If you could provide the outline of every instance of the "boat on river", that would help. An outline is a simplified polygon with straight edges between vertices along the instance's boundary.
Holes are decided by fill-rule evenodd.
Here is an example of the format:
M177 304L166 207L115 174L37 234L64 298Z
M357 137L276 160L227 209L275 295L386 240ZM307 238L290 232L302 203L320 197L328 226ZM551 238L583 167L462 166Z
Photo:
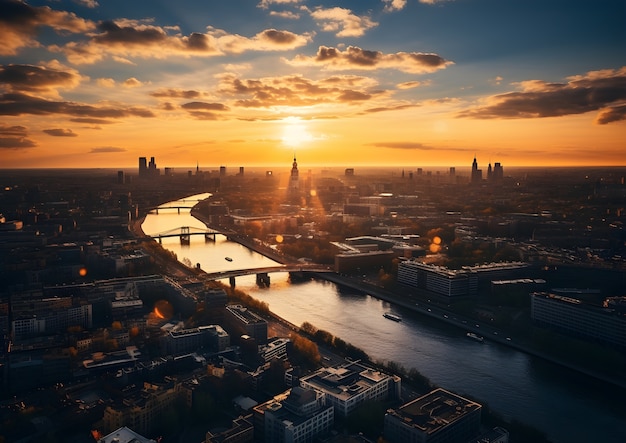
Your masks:
M226 258L225 256L225 260L229 261L230 262L234 261L233 260L232 258L227 256Z
M382 315L386 318L397 322L399 322L402 320L401 317L398 316L392 313L387 312Z
M484 340L484 338L483 337L476 334L472 332L467 332L466 336L480 342L483 342Z

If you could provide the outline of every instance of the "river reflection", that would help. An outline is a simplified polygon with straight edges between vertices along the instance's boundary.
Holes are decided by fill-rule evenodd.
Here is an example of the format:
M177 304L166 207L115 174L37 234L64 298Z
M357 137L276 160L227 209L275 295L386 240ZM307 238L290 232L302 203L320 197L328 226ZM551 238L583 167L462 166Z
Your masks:
M488 341L481 343L466 338L464 331L349 289L339 288L333 283L315 280L291 284L287 273L272 273L270 288L258 288L254 276L237 277L236 287L267 303L273 312L298 326L306 321L362 349L375 360L392 360L408 368L414 367L436 384L460 394L466 394L487 403L500 414L529 424L546 432L552 441L567 443L600 441L614 443L626 442L626 410L623 406L624 392L560 367L499 344ZM164 246L177 254L179 260L189 259L194 266L197 262L207 272L268 266L276 263L220 236L213 242L206 242L202 236L192 237L190 246L181 246L178 239L163 240ZM173 209L171 213L162 212L157 215L148 215L142 227L149 236L181 226L204 227L203 223L185 213L178 214ZM382 314L389 311L401 315L402 323L385 319ZM227 256L233 258L232 262L224 260Z

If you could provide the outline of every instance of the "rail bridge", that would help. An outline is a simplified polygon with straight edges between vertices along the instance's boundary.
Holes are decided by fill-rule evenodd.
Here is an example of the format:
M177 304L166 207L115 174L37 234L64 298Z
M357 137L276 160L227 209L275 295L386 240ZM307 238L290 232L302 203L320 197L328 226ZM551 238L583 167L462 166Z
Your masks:
M158 206L145 208L148 214L149 213L159 214L159 211L173 210L177 210L178 215L179 214L181 213L181 209L191 210L195 205L177 205L175 206Z

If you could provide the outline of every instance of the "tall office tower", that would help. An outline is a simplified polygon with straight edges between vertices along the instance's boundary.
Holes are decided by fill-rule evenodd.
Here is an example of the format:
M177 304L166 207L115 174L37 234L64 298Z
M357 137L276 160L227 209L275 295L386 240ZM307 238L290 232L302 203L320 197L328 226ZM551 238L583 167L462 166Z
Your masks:
M239 174L240 176L244 176L244 168L245 167L241 166L239 168Z
M500 162L496 162L494 165L493 176L494 181L499 181L503 179L503 168Z
M293 160L291 174L290 176L289 189L290 192L297 192L299 188L299 175L297 163L295 153L294 155L294 159Z
M120 170L117 173L117 180L118 184L124 184L124 171Z
M492 173L492 167L490 162L488 165L487 176L487 180L491 180L493 178Z
M148 169L147 166L147 161L146 157L139 157L139 169L138 173L140 177L145 177L147 174Z
M477 161L475 156L472 165L471 179L471 183L480 183L482 180L482 170L478 169L478 166Z
M148 165L149 174L151 175L155 174L156 170L156 168L155 157L151 157L150 161Z
M222 177L226 176L226 166L220 166L219 173L220 177Z
M450 167L449 170L449 183L454 184L456 181L456 171L455 167Z
M422 168L418 168L417 171L417 175L420 176L423 174L423 170Z

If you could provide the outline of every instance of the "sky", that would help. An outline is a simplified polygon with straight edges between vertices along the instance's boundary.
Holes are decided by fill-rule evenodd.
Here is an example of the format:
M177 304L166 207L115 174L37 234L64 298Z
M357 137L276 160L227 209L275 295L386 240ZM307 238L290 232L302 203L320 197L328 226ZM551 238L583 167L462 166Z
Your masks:
M503 166L626 166L626 0L229 0L126 1L111 0L0 1L0 168L112 168L137 167L139 157L155 157L158 168L285 165L288 169L295 154L300 165L376 166L470 166L475 156L480 167L499 161Z

